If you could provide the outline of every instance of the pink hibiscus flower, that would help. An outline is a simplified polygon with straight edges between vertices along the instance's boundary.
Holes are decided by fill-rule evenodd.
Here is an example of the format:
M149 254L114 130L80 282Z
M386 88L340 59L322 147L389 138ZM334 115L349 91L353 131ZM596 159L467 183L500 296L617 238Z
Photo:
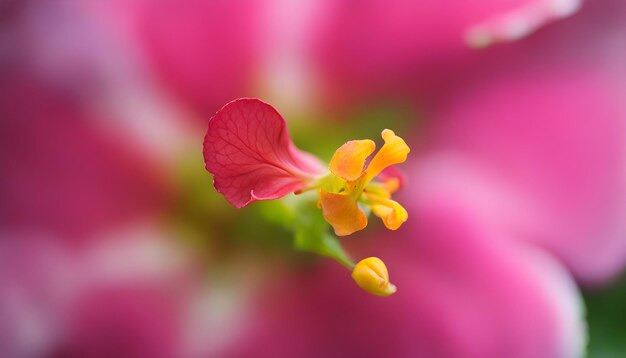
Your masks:
M271 288L263 307L258 330L251 332L249 343L235 350L238 354L318 356L368 356L573 357L583 355L585 342L579 295L569 274L586 283L605 282L623 269L626 243L623 239L626 184L623 92L623 70L617 65L626 53L612 45L610 53L598 45L598 38L610 39L624 30L619 15L598 27L597 19L624 12L622 4L607 2L588 7L580 16L529 41L483 54L460 70L452 71L455 82L441 82L428 98L425 115L429 120L419 135L425 141L412 163L409 200L413 219L399 232L407 242L378 245L400 246L381 250L407 303L397 310L373 298L355 299L361 292L348 288L344 279L338 278L332 268L313 268L305 281L298 277L289 283ZM595 30L588 44L571 38ZM587 59L579 55L581 47L588 46ZM520 54L537 53L537 58L530 60ZM495 56L499 66L485 66ZM555 46L565 41L576 48ZM363 88L377 87L372 79ZM278 343L271 338L276 335L283 337ZM388 299L400 301L400 294Z
M410 150L404 140L388 129L383 130L382 135L385 143L366 165L366 160L375 151L375 143L370 140L355 140L347 142L336 151L330 162L328 171L324 170L319 160L310 154L298 150L291 141L287 133L285 121L273 107L257 99L243 99L228 103L210 119L205 139L203 151L206 169L214 175L214 186L234 207L241 208L256 200L278 199L290 193L313 190L319 191L319 205L325 219L334 227L336 235L345 236L363 229L367 224L367 218L359 205L370 207L375 214L380 217L389 229L396 230L407 218L407 213L401 205L390 199L391 194L398 189L400 182L393 174L392 165L404 162ZM382 173L380 180L373 180Z
M375 250L387 263L399 293L384 300L363 294L337 266L322 264L309 270L278 274L268 281L254 316L258 327L236 337L228 356L296 356L371 355L463 357L569 357L582 355L584 341L578 293L562 263L583 280L597 283L615 275L623 266L623 135L621 102L612 96L622 93L611 77L615 58L593 43L577 61L569 62L573 49L529 61L528 52L553 47L565 40L582 47L580 37L568 38L555 28L532 41L505 48L495 48L463 68L448 72L458 83L439 82L426 101L425 116L431 120L420 134L424 142L411 164L409 190L404 199L412 218L392 237L379 238L371 247L359 241L353 252L365 255ZM4 203L22 203L18 209L7 204L3 210L9 212L5 227L17 223L81 236L137 216L151 218L163 211L160 199L164 190L150 169L143 172L145 158L128 159L134 151L92 129L90 115L76 124L55 126L44 123L48 117L58 121L75 111L42 99L34 104L23 99L25 91L11 97L16 80L10 83L1 112L12 113L3 133L16 133L47 149L34 152L33 167L21 166L34 144L5 160L11 170L8 182ZM185 275L150 285L143 277L126 284L95 286L69 306L67 317L38 316L68 336L58 348L60 354L77 352L83 356L115 343L121 350L109 353L153 356L180 350L178 311L189 303L186 288L178 285ZM238 182L233 200L242 206L256 199L267 199L303 189L319 169L312 159L292 146L280 121L268 131L280 146L261 151L263 160L278 164L271 168L243 162L278 179L268 192L255 189L254 180ZM2 302L30 303L32 298L55 296L35 278L41 276L45 286L59 282L54 269L64 265L48 264L49 254L35 255L38 244L33 248L1 251L9 258L1 261L4 286L21 287L13 302L3 289ZM405 58L402 45L399 51L375 52L392 63L370 73L355 67L354 81L344 81L368 92L390 70L398 80L415 59ZM32 321L20 320L0 328L1 340L9 353L38 354L3 342L20 342L15 328ZM443 33L450 39L460 39L468 25L482 24L489 11L453 31L423 31L420 40ZM602 26L614 30L620 22L607 22L602 7L617 15L621 6L607 2L590 8L592 15L602 14ZM186 98L210 111L202 92L209 80L204 79ZM36 184L23 185L42 176L33 170L43 167L55 190L44 190ZM582 16L568 24L571 29L595 29L596 22ZM13 134L4 137L7 154L20 145ZM36 83L35 98L48 98L47 87ZM109 312L124 312L131 324L123 324ZM18 112L43 120L22 123ZM219 190L226 194L232 182L222 178ZM189 71L188 81L196 81L191 66L174 66ZM28 261L41 263L44 268L22 267ZM502 64L477 71L492 59ZM30 269L37 271L33 279L20 277ZM45 303L55 312L64 312L54 303ZM42 128L54 135L48 137L35 131ZM188 55L189 47L185 47L175 57ZM46 337L36 347L50 347ZM11 316L15 306L7 305L6 316ZM207 168L220 163L209 158ZM496 11L516 9L517 3ZM123 256L132 263L138 256ZM173 88L186 88L172 80ZM464 8L460 7L457 16L465 16ZM30 196L27 189L41 190ZM74 152L63 151L69 143ZM230 148L224 145L209 153ZM349 72L351 66L337 66ZM366 167L359 161L358 172Z

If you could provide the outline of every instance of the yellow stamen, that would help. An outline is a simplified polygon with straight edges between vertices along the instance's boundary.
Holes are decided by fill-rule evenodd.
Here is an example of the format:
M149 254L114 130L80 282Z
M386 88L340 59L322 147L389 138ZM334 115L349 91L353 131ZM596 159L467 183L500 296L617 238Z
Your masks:
M381 185L380 183L374 182L367 186L364 195L363 201L371 207L373 213L381 219L386 227L391 230L397 230L408 218L408 212L397 202L390 199L391 194L386 187Z
M375 295L384 296L389 296L397 291L397 287L389 282L389 275L386 267L383 261L376 257L369 257L356 264L352 272L352 276L358 286L367 292Z
M372 182L365 187L364 192L365 193L367 197L381 198L388 199L391 197L391 193L388 189L386 183Z
M386 199L387 200L382 200L372 205L372 212L377 216L381 218L386 228L393 230L397 230L408 218L408 214L406 210L398 203L392 200Z
M381 182L370 182L388 166L404 162L410 150L402 138L396 136L392 130L384 129L381 134L385 142L382 148L375 154L367 168L364 170L365 162L376 148L375 143L370 140L356 140L350 141L341 146L333 155L329 167L331 174L317 182L316 188L320 188L320 200L317 205L322 209L323 215L327 222L333 226L335 233L339 236L349 235L366 227L368 218L358 206L358 201L371 206L373 212L382 219L386 227L392 230L398 229L408 218L406 210L399 204L391 199L391 194L399 188L401 182L397 177Z
M376 154L370 163L366 171L368 181L372 179L388 166L401 163L405 161L410 150L408 146L402 138L398 136L396 136L394 132L388 129L384 129L381 134L385 142L383 146Z
M352 140L341 146L334 154L330 162L329 169L335 175L347 181L354 181L360 177L364 169L364 163L368 156L372 154L376 147L374 142L370 140Z
M322 209L322 213L325 219L333 228L337 236L345 236L364 229L367 225L367 218L363 212L359 209L357 202L349 195L341 193L331 193L321 189L320 192L320 204Z

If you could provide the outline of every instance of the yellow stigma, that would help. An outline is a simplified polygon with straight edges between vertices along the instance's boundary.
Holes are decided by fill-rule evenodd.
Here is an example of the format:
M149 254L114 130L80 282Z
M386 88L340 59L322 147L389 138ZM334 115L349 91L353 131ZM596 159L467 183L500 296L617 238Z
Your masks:
M358 286L369 293L380 296L388 296L396 292L397 287L389 282L389 275L386 267L383 261L376 257L369 257L358 262L353 269L352 276Z

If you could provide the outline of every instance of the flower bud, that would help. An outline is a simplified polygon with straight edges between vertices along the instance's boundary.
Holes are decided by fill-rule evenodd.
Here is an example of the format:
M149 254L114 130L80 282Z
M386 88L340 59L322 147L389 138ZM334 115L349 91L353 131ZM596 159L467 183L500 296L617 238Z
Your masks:
M357 263L354 268L352 273L352 277L360 288L372 294L380 296L388 296L396 292L397 287L389 282L389 275L386 267L382 260L376 257L369 257Z

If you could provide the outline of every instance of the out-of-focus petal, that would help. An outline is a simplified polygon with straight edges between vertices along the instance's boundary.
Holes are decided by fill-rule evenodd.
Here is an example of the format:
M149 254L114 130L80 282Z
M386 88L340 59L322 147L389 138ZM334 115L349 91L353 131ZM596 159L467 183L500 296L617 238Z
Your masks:
M73 264L76 258L67 250L61 249L55 237L48 237L27 232L11 232L3 231L0 235L0 297L0 314L3 318L0 322L0 355L8 357L22 357L45 356L56 343L60 335L60 327L66 316L67 296L75 287Z
M583 356L584 331L579 294L569 275L555 260L530 246L520 243L513 245L474 219L470 207L458 207L455 201L431 200L421 202L415 201L410 208L420 219L409 223L393 242L380 237L376 244L377 256L386 261L395 283L399 288L398 293L384 299L367 295L354 286L337 265L316 266L306 270L299 270L291 280L270 287L266 299L259 301L259 325L235 351L241 355L319 357L372 356L452 358L456 357L569 358Z
M505 182L509 191L526 202L524 207L517 206L505 196L491 195L493 208L485 212L485 200L476 194L470 199L478 212L485 214L496 225L507 225L516 238L528 240L550 250L563 260L577 277L585 281L603 281L620 271L626 258L626 219L626 107L620 96L623 91L600 72L569 65L561 64L548 70L529 68L513 73L500 73L496 76L483 78L474 85L458 90L456 96L449 96L437 103L437 108L428 114L432 121L426 136L429 141L428 155L420 158L418 162L442 156L468 160L478 166L480 171L499 182ZM443 172L429 182L441 192L457 192L463 198L465 193L488 193L480 189L485 183L470 180L472 174L460 168L457 173ZM513 205L518 209L517 215L501 215L502 211L511 213Z
M204 142L203 154L207 170L214 175L214 185L217 191L223 194L228 201L237 208L243 207L256 200L276 199L303 188L307 181L323 171L322 165L309 154L302 152L295 147L288 136L285 120L272 106L257 99L238 99L227 104L210 119Z
M500 42L508 42L517 40L526 36L535 31L542 26L553 21L569 16L576 12L581 6L582 0L539 0L535 1L530 1L523 5L511 11L496 15L467 29L465 33L465 38L469 46L480 47L485 47Z
M82 238L115 223L119 225L144 218L162 210L169 201L172 189L163 168L151 161L150 156L144 155L141 149L121 138L112 138L98 126L100 120L109 120L87 112L74 98L67 98L59 93L52 91L26 71L16 71L6 74L0 86L0 165L4 169L0 179L0 227L18 227L59 233L65 238Z
M149 228L140 228L116 233L102 240L91 240L79 248L67 245L68 241L30 231L0 232L0 315L0 354L4 357L60 356L119 357L171 357L222 356L219 352L237 336L239 320L232 312L244 312L248 295L234 298L229 290L212 285L194 266L188 251L164 238L159 232ZM220 295L229 296L227 305L220 301ZM234 282L230 287L246 286Z
M315 59L322 72L325 84L324 93L330 102L340 102L382 96L386 98L405 98L404 90L417 87L429 91L425 81L433 76L445 75L451 69L472 58L475 51L469 48L466 38L472 39L474 44L480 39L492 42L516 39L547 23L569 15L578 8L579 0L512 0L450 1L442 2L429 0L389 2L380 0L367 2L356 7L349 1L331 2L327 14L318 24L321 31L317 32Z
M113 0L94 5L101 8L102 18L112 26L113 31L124 31L132 40L158 78L165 84L168 92L203 115L210 115L220 108L223 104L234 98L252 95L260 64L258 56L258 44L262 32L260 26L262 18L261 1L191 1Z

